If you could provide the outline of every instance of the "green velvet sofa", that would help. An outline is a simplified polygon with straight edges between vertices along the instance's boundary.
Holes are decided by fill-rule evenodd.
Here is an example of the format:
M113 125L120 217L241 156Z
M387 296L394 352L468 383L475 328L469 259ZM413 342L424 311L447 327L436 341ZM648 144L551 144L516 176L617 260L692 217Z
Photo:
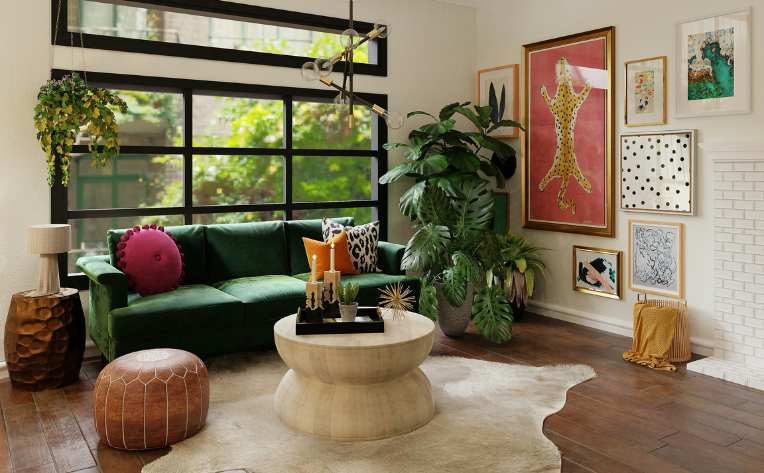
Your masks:
M204 356L273 347L273 324L281 318L295 312L304 299L309 267L301 237L321 240L321 220L296 220L214 225L193 225L168 228L184 252L186 271L182 285L174 291L144 297L129 292L127 278L115 265L115 247L124 230L110 230L106 236L110 255L78 258L77 266L89 279L89 301L88 324L90 336L104 356L110 360L127 353L143 349L161 347L179 348ZM378 265L382 272L343 277L343 281L352 281L360 284L359 301L360 305L377 305L380 288L390 283L404 282L419 294L419 279L405 275L400 269L404 246L380 241L378 252ZM334 219L346 225L352 225L352 218Z

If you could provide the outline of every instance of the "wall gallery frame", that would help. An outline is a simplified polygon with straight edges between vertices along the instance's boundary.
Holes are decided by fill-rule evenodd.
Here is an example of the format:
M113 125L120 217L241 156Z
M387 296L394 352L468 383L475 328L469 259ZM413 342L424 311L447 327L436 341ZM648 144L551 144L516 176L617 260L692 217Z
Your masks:
M576 291L608 298L621 299L622 295L622 252L618 250L612 250L579 246L574 245L572 251L573 290Z
M676 117L687 117L749 113L751 109L751 83L752 79L751 44L751 7L684 21L677 24L675 54L677 66L676 85Z
M695 207L695 164L694 160L695 150L695 130L678 130L674 131L622 134L620 140L621 183L620 181L621 209L629 211L694 215Z
M629 286L631 290L639 293L652 294L682 299L684 295L684 256L683 223L629 220Z
M666 124L667 110L667 56L654 57L629 61L625 62L625 99L624 104L625 126L630 127L662 125Z
M527 228L611 237L615 235L614 187L615 125L615 79L613 71L615 48L615 27L609 27L569 36L524 45L524 60L525 82L524 110L526 129L522 156L522 208L523 226Z
M520 117L519 98L519 64L511 64L492 68L480 69L477 73L477 80L476 103L482 106L491 105L495 112L495 121L504 120L512 120L518 122ZM517 138L519 134L519 128L513 127L505 127L496 130L490 134L491 137L502 139Z

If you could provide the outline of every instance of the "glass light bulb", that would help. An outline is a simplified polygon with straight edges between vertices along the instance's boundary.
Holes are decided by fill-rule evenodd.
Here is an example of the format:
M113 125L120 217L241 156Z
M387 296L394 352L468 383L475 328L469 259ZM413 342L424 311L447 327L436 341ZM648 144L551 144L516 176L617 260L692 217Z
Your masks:
M389 22L382 20L378 20L374 25L374 29L384 28L382 32L378 35L378 38L386 38L388 37L390 33L390 29Z
M323 58L317 58L314 63L317 72L320 77L326 77L330 75L333 71L334 64L332 63L331 59Z
M315 62L307 62L302 65L301 72L303 80L308 81L313 81L318 80L320 76L318 68Z
M404 125L405 119L403 115L397 112L393 111L388 111L384 117L387 124L389 128L394 129L399 129Z
M340 93L334 98L334 100L333 101L335 105L341 106L345 106L349 105L349 98L346 94Z
M344 47L347 48L351 47L357 42L360 35L355 29L350 28L345 30L342 34L341 41Z

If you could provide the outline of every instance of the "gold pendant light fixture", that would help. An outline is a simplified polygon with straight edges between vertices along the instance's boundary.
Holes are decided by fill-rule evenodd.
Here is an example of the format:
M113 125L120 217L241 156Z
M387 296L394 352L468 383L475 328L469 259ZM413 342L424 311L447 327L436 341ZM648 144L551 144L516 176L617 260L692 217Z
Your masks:
M320 58L304 63L302 67L302 77L307 81L319 81L323 84L338 91L338 95L334 99L335 104L349 107L348 122L349 127L353 128L353 107L356 102L367 106L376 114L383 118L390 129L398 129L402 127L405 119L400 113L389 111L358 96L354 92L354 74L353 69L354 51L359 47L369 41L379 38L386 38L389 33L389 25L375 24L373 30L363 36L354 29L353 0L349 0L349 27L342 34L342 44L344 49L330 58ZM330 77L336 64L344 60L343 80L341 85L335 82Z

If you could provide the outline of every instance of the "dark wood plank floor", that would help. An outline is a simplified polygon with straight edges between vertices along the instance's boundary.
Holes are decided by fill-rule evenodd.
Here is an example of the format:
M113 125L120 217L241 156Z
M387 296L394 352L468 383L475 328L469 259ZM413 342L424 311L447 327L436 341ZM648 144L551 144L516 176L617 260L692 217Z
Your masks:
M581 363L591 365L599 377L570 389L565 407L545 421L544 432L562 451L564 472L630 473L637 472L662 473L707 473L764 472L764 393L686 371L683 366L674 374L649 370L623 362L620 354L630 346L630 339L530 314L524 321L515 324L513 341L503 346L491 345L471 331L463 340L437 336L433 354L455 355L501 362L540 365L564 363ZM6 380L0 384L0 473L96 473L133 473L166 452L123 453L100 445L92 423L92 386L102 366L98 361L85 362L80 382L64 389L31 394L13 389Z

